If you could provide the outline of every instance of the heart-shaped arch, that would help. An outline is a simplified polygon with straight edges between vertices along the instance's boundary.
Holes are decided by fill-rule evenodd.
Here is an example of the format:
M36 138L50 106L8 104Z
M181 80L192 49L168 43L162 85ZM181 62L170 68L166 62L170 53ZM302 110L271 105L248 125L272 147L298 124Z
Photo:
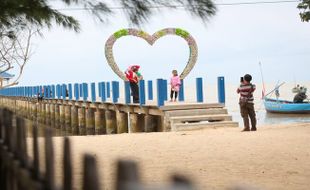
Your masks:
M125 74L119 68L115 61L113 54L113 48L114 44L117 40L118 39L124 36L135 36L141 38L142 38L147 41L150 45L152 45L160 38L167 35L174 35L179 36L186 40L189 47L189 58L186 66L180 75L180 78L183 79L188 75L194 66L197 60L198 54L198 50L197 45L193 37L186 31L182 29L178 28L166 28L159 31L151 35L141 30L129 28L130 29L123 29L116 32L112 35L109 38L106 42L105 47L105 54L107 61L109 65L112 69L121 79L126 80L127 80Z

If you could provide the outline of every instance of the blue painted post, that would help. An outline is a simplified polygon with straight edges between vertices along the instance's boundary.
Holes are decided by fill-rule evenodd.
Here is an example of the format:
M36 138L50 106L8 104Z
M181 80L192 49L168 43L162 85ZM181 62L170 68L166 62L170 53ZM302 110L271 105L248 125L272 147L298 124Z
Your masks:
M58 84L56 88L57 96L58 99L61 99L61 85Z
M80 95L79 90L79 84L75 83L74 86L74 96L76 101L79 101L79 96L80 98L79 93Z
M101 97L101 93L102 89L101 86L102 88L101 83L103 82L98 82L98 92L100 99Z
M72 100L73 95L72 94L72 84L68 84L68 92L69 100Z
M91 96L92 102L96 102L96 96L95 83L93 83L95 82L91 83Z
M184 101L185 97L184 99L184 81L185 80L181 79L181 84L179 92L179 96L178 97L179 101Z
M41 93L41 89L40 86L37 86L37 94L42 95Z
M55 98L55 94L56 96L55 89L55 85L52 85L51 88L52 94L51 96L54 100Z
M111 96L110 92L111 92L110 82L106 82L106 86L107 90L106 89L107 93L107 98L110 98Z
M67 96L67 88L66 84L63 84L62 87L62 96L63 100L65 100Z
M34 97L35 95L35 87L33 85L31 92L31 97Z
M164 100L167 100L168 98L168 93L167 95L168 91L167 92L168 85L167 80L163 79L162 81L163 85L163 92Z
M131 103L131 95L130 86L130 82L129 81L125 81L124 83L125 91L125 103L127 104Z
M83 84L79 84L79 96L82 97L83 97Z
M153 84L151 80L149 80L148 83L148 100L153 100Z
M44 93L45 91L45 94L46 98L49 99L50 97L50 86L46 86L45 89Z
M202 78L196 78L196 96L197 102L203 102L203 82Z
M83 83L83 91L82 89L83 93L83 101L87 101L88 97L88 84L87 83Z
M218 102L221 103L225 104L225 81L223 76L219 77L218 78Z
M29 93L28 92L28 87L24 87L24 92L25 92L24 96L27 97L28 97ZM1 93L1 92L0 91L0 93Z
M157 106L159 107L164 105L164 101L163 92L162 93L163 87L162 88L163 84L162 80L164 79L157 79Z
M43 86L39 86L39 92L41 96L43 96L42 87Z
M25 97L26 95L26 87L22 87L22 96Z
M104 102L106 101L106 83L105 82L101 82L101 101Z
M145 105L145 82L144 80L140 80L139 83L139 99L140 105Z
M113 103L117 103L118 102L119 94L119 82L115 81L112 81L112 99Z

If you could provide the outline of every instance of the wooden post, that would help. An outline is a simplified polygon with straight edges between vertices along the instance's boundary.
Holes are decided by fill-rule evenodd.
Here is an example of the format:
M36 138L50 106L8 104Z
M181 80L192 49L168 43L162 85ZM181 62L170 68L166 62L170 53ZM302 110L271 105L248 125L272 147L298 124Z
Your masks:
M94 157L90 155L85 155L84 158L83 183L83 190L99 190L101 189L99 183L98 174L97 170L96 161Z
M31 117L32 108L31 105L31 101L29 98L26 102L26 118L30 119Z
M157 120L158 124L158 128L157 131L160 132L164 132L168 130L166 130L167 126L167 122L165 118L167 117L165 116L158 116Z
M128 133L128 117L127 113L119 111L116 111L117 127L117 132L118 134L123 133Z
M95 127L94 112L92 108L91 109L90 105L87 105L86 110L86 127L87 135L94 135L95 133Z
M59 107L60 113L59 122L60 120L60 128L63 130L65 130L65 105L63 103L62 101L62 103Z
M78 108L75 104L75 103L72 102L71 111L71 124L72 134L75 135L79 134L79 127L78 112Z
M55 127L55 106L56 108L55 104L54 100L53 100L50 105L50 125L53 127Z
M41 104L39 101L36 105L37 108L36 121L41 122Z
M138 129L139 131L137 132L144 132L145 126L145 115L143 114L138 114Z
M40 175L39 166L39 156L38 139L38 130L36 125L33 125L33 132L32 130L33 138L33 165L32 176L35 180L39 180Z
M45 178L46 186L51 190L55 189L54 178L54 151L51 134L51 129L48 129L47 127L45 134L45 168L46 166Z
M78 117L79 127L79 131L80 135L86 135L86 130L85 115L85 109L82 105L79 109L78 107Z
M124 160L120 160L117 164L117 173L116 186L116 190L130 190L141 189L143 188L139 187L140 181L137 164L135 162L131 161Z
M71 151L69 139L68 137L65 137L64 141L63 156L63 189L66 190L72 190L72 168Z
M101 109L97 108L99 107L97 106L95 114L95 133L98 134L105 134L106 132L106 125L105 112Z
M147 132L155 132L157 128L158 125L156 116L151 115L147 114L146 113L144 120L145 118L145 127L144 131Z
M132 113L130 113L130 131L133 133L139 132L143 132L144 120L142 123L142 119L145 119L143 118L142 118L142 114Z
M59 129L60 127L60 108L58 103L56 100L55 105L55 128Z
M66 131L71 133L72 129L71 128L71 105L68 104L68 101L65 106L65 127Z
M115 111L107 110L105 111L106 121L106 133L109 134L116 134L117 132L116 116Z
M45 123L48 125L50 125L50 102L48 99L48 101L45 105Z
M36 121L37 115L37 105L36 104L38 103L34 102L32 104L32 112L31 117L33 121Z
M43 100L41 103L41 109L40 122L44 124L45 122L46 110L45 103Z

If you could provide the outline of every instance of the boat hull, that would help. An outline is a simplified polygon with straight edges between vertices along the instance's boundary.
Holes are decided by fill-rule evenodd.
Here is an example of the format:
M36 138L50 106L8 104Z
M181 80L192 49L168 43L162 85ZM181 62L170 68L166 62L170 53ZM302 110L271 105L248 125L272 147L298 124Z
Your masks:
M280 113L297 114L310 114L310 103L296 103L289 101L273 99L265 98L264 100L264 104L266 111L274 113Z

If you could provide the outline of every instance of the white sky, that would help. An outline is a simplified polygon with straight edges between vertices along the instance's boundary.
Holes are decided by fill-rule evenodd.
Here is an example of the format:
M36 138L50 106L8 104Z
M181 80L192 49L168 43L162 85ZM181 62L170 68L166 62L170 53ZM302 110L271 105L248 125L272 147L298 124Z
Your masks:
M195 77L203 77L207 81L213 83L218 76L226 76L226 83L238 83L240 77L246 73L252 74L256 83L261 83L260 71L258 62L262 61L265 82L275 82L279 80L289 82L310 82L309 72L310 66L310 23L301 23L299 16L299 12L296 8L297 3L284 3L282 4L244 5L234 6L218 6L218 13L205 25L197 18L192 17L182 9L172 11L167 9L161 9L160 13L153 15L148 23L144 24L141 29L151 34L161 29L169 27L178 27L187 30L197 41L199 53L196 65L187 79L194 81ZM105 59L104 50L105 41L117 30L130 27L123 14L117 14L110 18L108 24L100 24L95 21L83 11L64 12L75 16L80 20L82 28L81 32L77 34L59 27L44 31L44 38L37 38L34 42L35 53L28 64L19 85L40 85L61 83L90 82L119 80L117 76L109 67ZM177 69L180 74L188 59L189 51L186 43L181 37L167 36L158 40L153 46L149 46L145 41L134 37L123 37L117 41L114 47L114 56L121 70L125 70L130 64L141 64L141 71L146 80L170 77L172 69ZM223 0L216 3L244 2L245 0L234 1L230 0ZM246 0L248 2L262 0Z

